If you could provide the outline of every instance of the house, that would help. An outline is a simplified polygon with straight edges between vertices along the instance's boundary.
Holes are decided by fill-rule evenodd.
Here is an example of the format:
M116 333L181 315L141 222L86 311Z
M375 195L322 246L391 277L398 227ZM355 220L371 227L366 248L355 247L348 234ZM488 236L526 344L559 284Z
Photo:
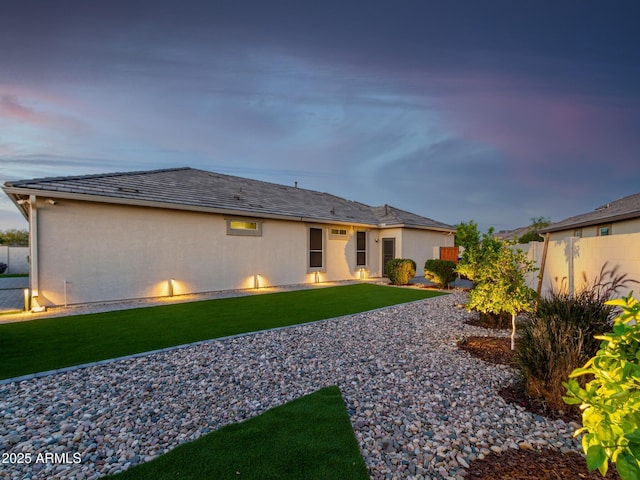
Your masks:
M453 246L455 229L449 225L389 206L373 207L325 193L189 168L49 178L7 182L3 189L30 223L30 278L33 304L37 306L64 305L204 292L368 278L383 276L386 260L399 257L415 259L420 276L425 261L433 256L439 246Z
M603 205L590 212L568 218L559 222L554 223L540 230L541 234L549 233L551 240L569 237L578 237L583 238L640 232L640 194L634 194Z

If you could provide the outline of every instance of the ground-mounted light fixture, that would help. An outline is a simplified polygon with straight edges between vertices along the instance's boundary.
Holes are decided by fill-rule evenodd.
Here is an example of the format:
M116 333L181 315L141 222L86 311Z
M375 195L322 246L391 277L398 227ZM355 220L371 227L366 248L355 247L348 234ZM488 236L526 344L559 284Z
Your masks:
M260 287L260 274L255 274L254 277L254 287L255 289L259 289Z
M170 278L168 282L168 296L172 297L173 295L174 297L175 285L175 280L174 278Z

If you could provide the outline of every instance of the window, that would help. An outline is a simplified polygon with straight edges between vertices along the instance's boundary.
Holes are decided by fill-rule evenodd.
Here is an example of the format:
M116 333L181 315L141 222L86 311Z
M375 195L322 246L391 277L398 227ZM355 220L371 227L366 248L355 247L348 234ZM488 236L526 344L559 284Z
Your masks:
M322 269L324 265L323 262L323 229L310 227L309 230L309 268L315 270Z
M262 234L262 222L256 220L248 219L235 219L227 219L227 235L259 236L263 235Z
M580 228L575 230L574 231L574 235L572 236L582 238L582 229Z
M362 267L367 265L367 233L364 231L357 231L356 234L356 266Z
M612 234L611 224L606 224L608 225L601 225L597 227L598 231L598 236L607 236Z
M330 231L330 238L347 239L348 235L347 229L341 228L331 228Z

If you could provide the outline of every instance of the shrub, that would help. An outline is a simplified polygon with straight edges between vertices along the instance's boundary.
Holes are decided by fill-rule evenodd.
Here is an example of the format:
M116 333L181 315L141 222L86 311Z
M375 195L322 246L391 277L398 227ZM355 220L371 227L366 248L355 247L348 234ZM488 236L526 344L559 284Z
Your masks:
M0 274L3 274L6 270L8 266L6 266L8 265L0 261Z
M410 259L399 259L393 259L387 262L386 267L386 272L391 283L395 285L404 285L408 284L410 279L414 277L416 272L416 263Z
M609 459L614 462L622 480L630 480L640 478L640 380L640 304L630 295L620 300L609 301L608 305L621 307L623 313L615 319L612 332L596 337L603 342L596 355L587 361L583 368L576 369L571 373L569 381L563 385L567 388L567 395L563 400L568 404L581 406L583 427L576 431L575 436L584 433L582 444L589 470L599 469L603 477L607 473ZM587 375L594 377L582 388L576 378Z
M456 263L450 260L430 259L425 262L424 267L425 277L437 285L438 287L443 288L447 286L456 279Z
M611 298L616 290L629 281L625 275L618 275L615 268L608 271L605 263L599 275L588 288L576 294L553 292L548 296L540 298L536 309L521 327L518 348L516 352L516 361L524 378L526 391L532 396L542 401L555 412L567 408L562 400L565 390L563 383L574 369L582 365L598 351L600 342L594 337L608 331L611 327L614 315L613 307L604 303Z

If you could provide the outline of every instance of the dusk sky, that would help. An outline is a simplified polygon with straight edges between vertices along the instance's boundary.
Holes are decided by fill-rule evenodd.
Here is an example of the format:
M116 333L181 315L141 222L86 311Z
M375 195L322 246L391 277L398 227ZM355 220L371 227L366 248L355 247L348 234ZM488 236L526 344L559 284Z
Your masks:
M450 224L475 220L483 230L492 225L499 230L529 225L531 217L549 217L555 222L640 190L640 8L637 1L433 1L429 0L341 1L89 1L77 1L2 1L0 16L0 182L29 178L190 166L201 169L323 191L371 205L389 204ZM4 193L0 197L0 229L28 226Z

